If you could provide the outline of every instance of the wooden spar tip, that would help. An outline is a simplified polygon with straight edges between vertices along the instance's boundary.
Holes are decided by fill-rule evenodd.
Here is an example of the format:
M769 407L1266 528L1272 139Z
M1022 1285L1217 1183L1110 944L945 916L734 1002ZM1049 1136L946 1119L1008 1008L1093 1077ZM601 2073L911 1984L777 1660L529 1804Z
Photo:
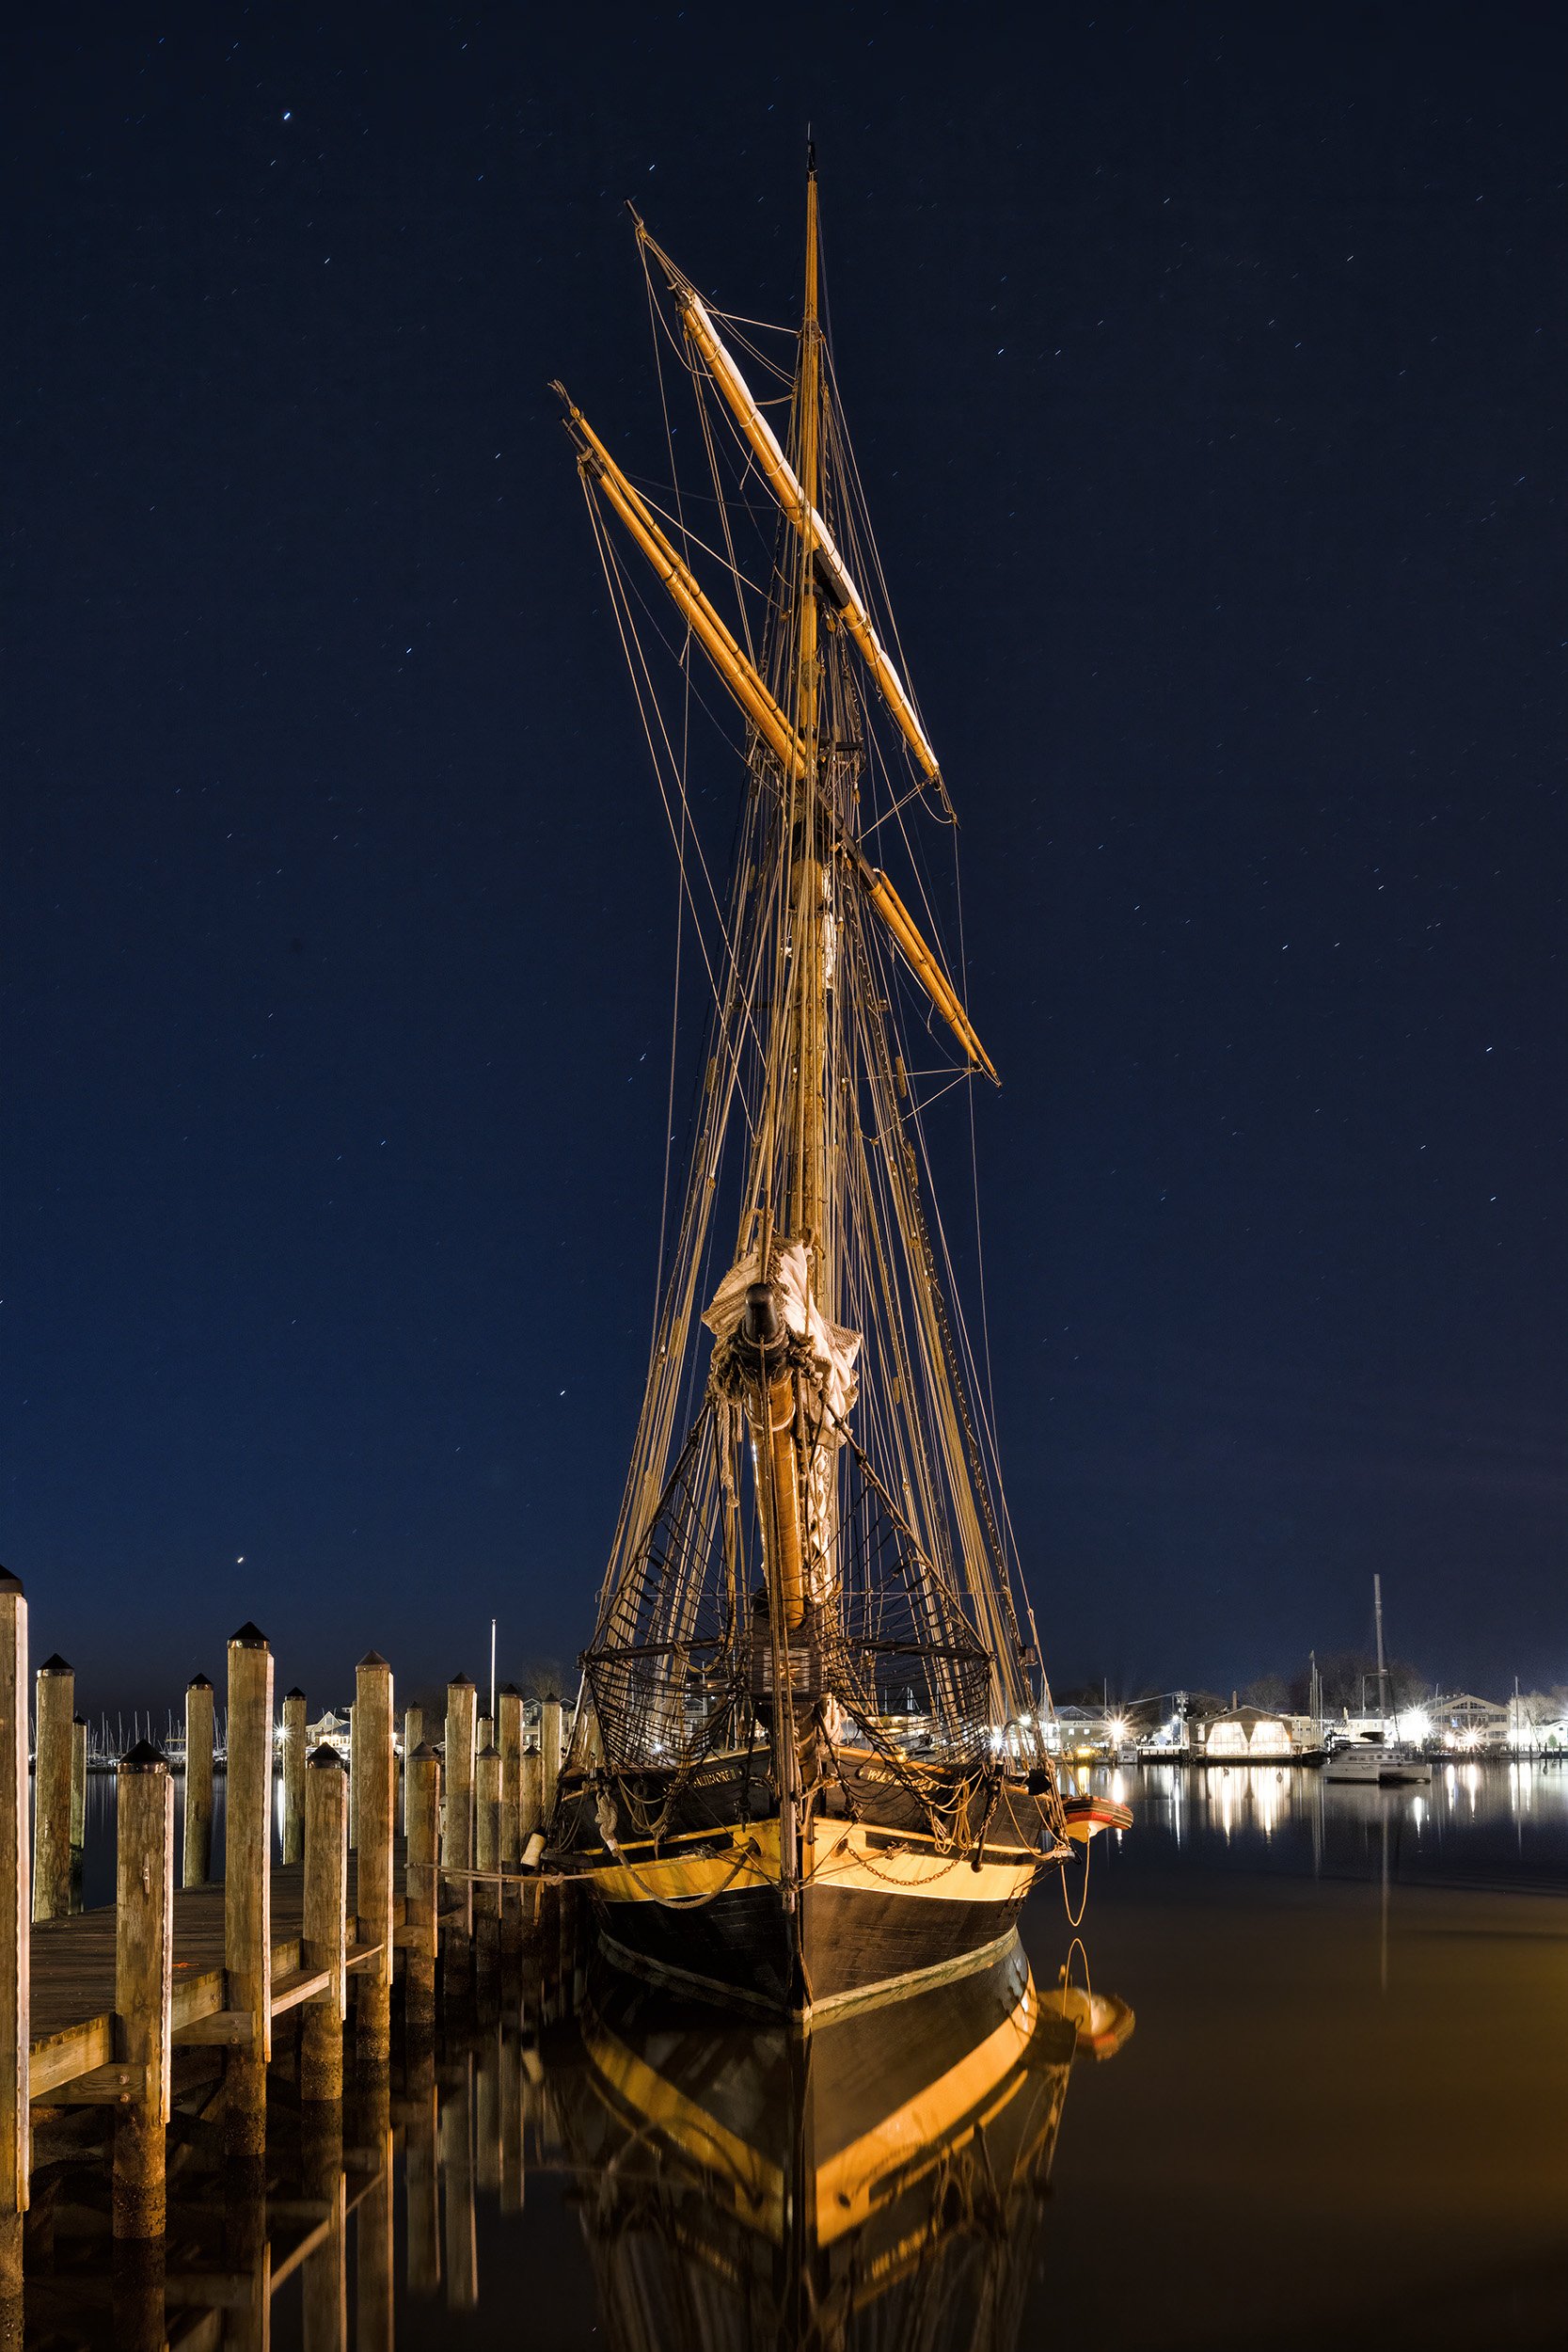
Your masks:
M267 1638L252 1621L247 1621L230 1639L229 1647L239 1646L264 1649L268 1647Z
M388 1661L379 1653L372 1649L368 1651L358 1662L358 1669L388 1669Z
M41 1663L38 1670L39 1674L67 1674L74 1672L69 1661L56 1652Z
M167 1760L161 1749L149 1740L143 1739L119 1759L119 1770L135 1772L167 1771Z
M9 1570L0 1567L0 1592L13 1593L18 1596L23 1596L24 1589L21 1579Z
M309 1769L323 1770L330 1768L341 1771L346 1770L342 1759L333 1748L323 1742L307 1758Z
M203 1673L198 1673L192 1677L186 1687L188 1691L210 1689L214 1687L209 1677Z

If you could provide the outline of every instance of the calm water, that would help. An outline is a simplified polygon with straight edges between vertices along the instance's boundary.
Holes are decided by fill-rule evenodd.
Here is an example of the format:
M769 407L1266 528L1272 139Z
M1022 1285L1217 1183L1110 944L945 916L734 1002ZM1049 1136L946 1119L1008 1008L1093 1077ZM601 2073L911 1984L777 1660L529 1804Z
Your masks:
M1035 1985L1024 2009L1018 1979L977 1982L814 2037L808 2073L782 2036L733 2031L606 1983L585 2026L533 2047L508 2018L446 2045L423 2079L398 2073L390 2110L349 2109L343 2156L299 2144L282 2095L265 2212L216 2197L198 2114L188 2121L169 2244L170 2332L200 2323L203 2298L227 2310L200 2341L258 2344L266 2301L274 2344L387 2344L377 2300L387 2287L397 2346L529 2344L715 2352L793 2341L859 2348L1166 2345L1560 2345L1568 2340L1568 1770L1464 1766L1420 1791L1331 1788L1312 1772L1132 1771L1108 1776L1136 1811L1133 1832L1096 1842L1073 1979L1129 2006L1136 2029L1098 2058L1050 1995L1074 1940L1057 1886L1041 1887L1024 1920ZM59 2187L28 2296L30 2342L131 2342L137 2315L105 2288L101 2200L86 2169ZM311 2191L345 2176L346 2224L322 2226Z

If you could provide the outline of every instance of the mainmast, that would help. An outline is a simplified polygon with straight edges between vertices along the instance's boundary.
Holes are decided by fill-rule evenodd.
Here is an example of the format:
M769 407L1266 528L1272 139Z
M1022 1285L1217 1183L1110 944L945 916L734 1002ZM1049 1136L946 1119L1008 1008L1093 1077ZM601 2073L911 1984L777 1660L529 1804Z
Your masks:
M818 314L818 225L815 150L808 146L805 287L797 388L797 455L802 504L794 539L797 588L795 710L806 762L792 801L787 851L791 859L791 910L794 1094L789 1128L791 1157L788 1222L794 1236L809 1241L813 1251L813 1287L819 1305L831 1313L832 1286L828 1270L827 1001L828 890L831 872L823 818L819 721L820 707L819 602L812 554L811 520L821 502L821 351Z

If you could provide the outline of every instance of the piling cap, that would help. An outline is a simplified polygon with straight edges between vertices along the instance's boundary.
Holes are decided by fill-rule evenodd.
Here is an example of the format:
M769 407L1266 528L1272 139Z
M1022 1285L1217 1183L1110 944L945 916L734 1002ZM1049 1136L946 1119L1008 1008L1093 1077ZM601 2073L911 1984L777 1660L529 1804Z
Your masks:
M500 1686L499 1695L521 1697L521 1693L517 1685L511 1680Z
M358 1662L358 1669L388 1670L388 1661L378 1652L372 1648Z
M57 1652L43 1661L38 1670L40 1673L70 1673L73 1671L69 1662Z
M230 1638L230 1645L263 1649L268 1646L267 1638L253 1622L247 1621Z
M559 1694L552 1689L546 1693L544 1704L550 1705L560 1704Z
M314 1769L333 1768L341 1771L344 1770L343 1760L332 1747L323 1742L308 1757L308 1767Z
M299 1700L303 1702L306 1698L306 1692L297 1686L293 1686L284 1694L285 1702Z
M466 1674L458 1673L448 1685L449 1689L470 1689L474 1687L470 1678Z
M24 1593L22 1580L13 1573L4 1568L0 1568L0 1593L9 1593L21 1596Z
M198 1672L190 1680L187 1686L187 1690L198 1690L203 1689L210 1690L214 1687L209 1677L203 1673Z
M79 1713L73 1713L72 1724L75 1727L87 1728L87 1720Z
M491 1741L477 1752L476 1761L482 1761L487 1758L499 1758L499 1752Z
M441 1752L439 1748L428 1741L421 1741L413 1752L412 1761L440 1762L441 1758Z
M162 1751L149 1740L140 1740L119 1759L119 1770L124 1771L167 1771L167 1760Z

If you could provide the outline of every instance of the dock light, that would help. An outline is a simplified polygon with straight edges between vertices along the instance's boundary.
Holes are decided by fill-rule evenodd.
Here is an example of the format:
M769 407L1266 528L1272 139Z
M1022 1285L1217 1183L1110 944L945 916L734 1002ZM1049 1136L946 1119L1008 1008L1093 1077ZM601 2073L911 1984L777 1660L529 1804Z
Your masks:
M1124 1717L1118 1716L1110 1720L1108 1727L1113 1738L1119 1741L1127 1738L1129 1727L1127 1721Z
M1414 1709L1407 1712L1400 1721L1400 1731L1402 1738L1417 1743L1424 1743L1432 1735L1433 1725L1429 1715L1423 1709Z

